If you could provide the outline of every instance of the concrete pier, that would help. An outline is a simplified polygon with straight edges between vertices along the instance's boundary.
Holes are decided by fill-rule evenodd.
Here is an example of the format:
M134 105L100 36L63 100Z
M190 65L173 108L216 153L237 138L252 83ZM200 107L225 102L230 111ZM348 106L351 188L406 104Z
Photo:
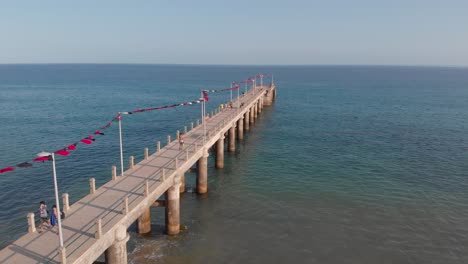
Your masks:
M216 168L220 168L218 169L224 168L224 140L225 138L223 134L217 141L216 146Z
M174 183L174 185L169 188L166 193L166 205L165 209L166 223L166 233L169 235L177 235L180 231L180 179L178 179L178 182Z
M244 129L247 131L249 131L249 127L250 121L249 122L250 116L250 111L248 110L244 115Z
M107 263L127 264L127 242L129 238L127 229L137 221L138 233L151 233L151 206L165 207L167 233L174 236L180 232L180 194L184 189L184 173L190 170L197 163L196 191L201 194L208 193L208 149L213 148L216 154L216 167L224 167L224 146L224 134L227 134L227 143L228 151L235 151L235 137L244 138L244 130L249 130L250 123L255 121L255 110L259 114L264 105L266 106L276 98L275 86L258 86L254 91L250 91L240 98L240 102L234 101L233 105L243 104L242 108L226 108L206 120L206 135L198 120L198 125L186 133L184 149L180 150L178 140L172 141L170 136L167 137L167 145L162 146L159 140L156 144L156 152L150 154L150 149L144 151L144 159L137 161L130 157L128 169L124 173L125 177L117 176L117 167L112 166L112 177L98 187L94 180L89 181L90 192L84 197L73 199L74 203L70 205L68 195L63 196L64 209L68 216L62 221L64 247L58 249L58 235L50 230L38 233L35 226L34 214L25 212L24 221L29 223L24 235L0 251L0 263L20 263L24 264L43 263L65 263L72 264L93 263L104 253ZM92 178L87 175L82 175L84 179ZM83 184L88 185L88 180L83 180ZM160 199L166 196L166 200Z
M243 136L244 129L243 125L244 123L244 119L242 115L237 122L237 137L239 140L243 140L244 137Z
M254 107L252 106L249 112L250 112L249 122L252 124L254 123Z
M115 235L115 239L112 245L105 251L105 255L106 263L109 264L127 264L127 242L129 239L129 235L125 227L120 227L116 230Z
M265 94L263 98L264 102L263 103L264 106L271 106L273 102L276 95L276 88L273 83L267 90L266 88Z
M229 135L228 148L229 152L235 152L236 146L235 135L236 127L235 122L234 124L229 130Z
M207 180L208 182L208 175L207 168L208 162L207 160L209 155L207 149L205 149L204 148L202 157L198 160L197 165L197 176L196 181L197 193L202 194L206 193L208 189Z
M181 173L179 177L180 177L180 193L184 193L185 191L185 173Z
M138 219L137 225L138 227L138 233L143 234L150 233L151 231L151 211L149 206L147 209L143 210L143 212L141 215Z
M258 115L258 103L256 102L253 107L254 107L254 115L255 121L257 119Z

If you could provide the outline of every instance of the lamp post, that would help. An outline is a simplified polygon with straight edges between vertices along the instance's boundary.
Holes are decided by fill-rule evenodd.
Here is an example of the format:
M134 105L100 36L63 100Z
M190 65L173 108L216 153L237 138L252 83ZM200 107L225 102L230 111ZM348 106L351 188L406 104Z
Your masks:
M206 135L206 131L205 116L205 105L206 101L204 96L203 93L203 89L201 92L201 97L200 99L202 100L201 109L202 120L203 130L203 141L204 145L206 141L205 137Z
M64 248L63 247L63 238L61 222L61 213L59 200L58 191L57 180L56 173L55 158L54 153L44 152L42 152L37 154L38 157L45 157L49 156L52 158L53 172L54 187L55 191L55 196L57 212L58 227L59 233L60 249Z
M237 89L237 97L238 113L240 109L240 84L238 83L236 83Z
M128 114L128 112L119 112L118 118L119 126L119 134L120 152L121 170L121 176L124 176L124 172L123 157L123 150L122 133L122 114Z
M247 88L249 80L248 78L245 82L245 90L244 94L247 95Z
M255 92L256 84L256 77L254 77L253 81L253 85L252 94L256 93Z

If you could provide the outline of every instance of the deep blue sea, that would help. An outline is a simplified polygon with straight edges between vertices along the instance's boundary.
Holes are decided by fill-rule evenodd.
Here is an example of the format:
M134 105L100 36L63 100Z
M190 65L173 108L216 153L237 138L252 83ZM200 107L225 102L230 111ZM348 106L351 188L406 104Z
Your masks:
M198 99L201 89L227 88L232 80L240 80L259 72L273 72L277 89L277 99L272 107L266 108L234 154L227 154L224 170L215 169L212 155L209 162L209 195L205 199L188 192L181 196L181 221L184 230L177 238L164 235L164 211L158 207L152 211L152 235L136 235L134 226L130 228L129 259L131 263L372 263L468 263L468 68L353 66L194 66L172 65L0 65L0 168L31 160L39 151L54 151L78 141L108 122L117 112L194 100ZM0 247L4 247L27 231L26 213L36 211L40 200L54 204L53 182L50 163L35 163L32 168L21 168L0 175ZM118 128L114 125L91 145L80 144L70 156L57 158L59 192L69 192L72 203L88 193L90 176L100 185L111 179L111 166L119 163ZM200 117L200 107L196 105L129 116L123 121L125 161L131 154L142 160L144 146L154 153L155 143ZM212 109L230 97L228 93L213 94L207 108ZM195 175L187 174L187 186L194 186Z

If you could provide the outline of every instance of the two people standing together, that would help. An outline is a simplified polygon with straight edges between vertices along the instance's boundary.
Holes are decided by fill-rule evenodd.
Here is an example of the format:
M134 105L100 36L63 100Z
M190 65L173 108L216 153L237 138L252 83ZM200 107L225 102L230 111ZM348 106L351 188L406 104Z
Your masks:
M55 231L57 231L58 217L61 217L61 219L65 218L65 216L64 212L61 212L59 216L56 205L52 205L52 213L50 213L44 200L39 203L39 209L37 213L39 215L40 219L39 228L38 227L39 232L43 232L44 231L49 227L50 227Z

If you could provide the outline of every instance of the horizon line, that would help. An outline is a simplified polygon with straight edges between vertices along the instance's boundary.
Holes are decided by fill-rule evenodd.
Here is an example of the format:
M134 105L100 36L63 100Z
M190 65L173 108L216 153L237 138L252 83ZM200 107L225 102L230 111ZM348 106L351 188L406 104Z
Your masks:
M332 67L345 67L349 66L360 67L422 67L445 68L468 68L468 65L435 65L431 64L427 65L421 64L216 64L183 63L137 63L131 62L127 63L121 62L110 63L104 62L35 62L27 63L22 62L18 63L0 63L0 66L15 65L135 65L148 66L152 65L171 66L222 66L226 67L233 66L256 67L260 66L273 67L305 67L309 66Z

